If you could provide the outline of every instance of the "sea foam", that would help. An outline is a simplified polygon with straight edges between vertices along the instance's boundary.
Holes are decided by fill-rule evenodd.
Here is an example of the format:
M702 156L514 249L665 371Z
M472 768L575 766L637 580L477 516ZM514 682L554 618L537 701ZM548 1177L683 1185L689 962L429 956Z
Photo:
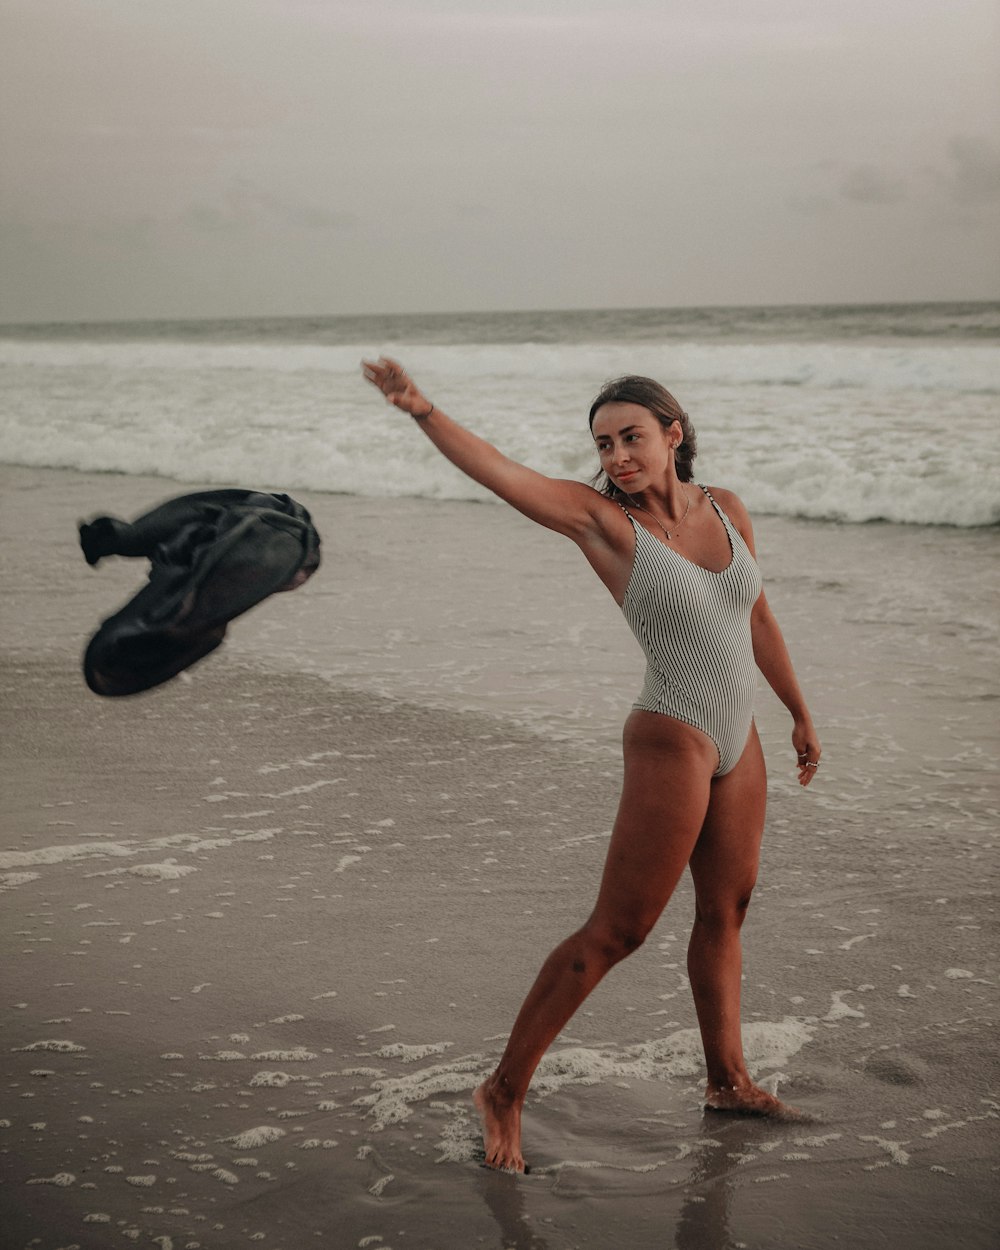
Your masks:
M0 425L0 460L15 464L378 497L485 500L493 497L446 462L403 415L385 405L360 377L359 358L382 346L405 362L429 396L509 455L551 476L588 481L598 466L585 419L592 394L607 377L629 372L650 374L670 385L692 415L699 433L698 479L737 490L751 511L823 519L982 526L1000 522L1000 453L995 436L996 397L1000 392L1000 349L985 343L758 342L388 343L366 348L280 342L66 341L0 340L0 380L6 417Z
M285 374L357 374L361 358L383 351L430 375L462 380L528 378L535 382L591 380L631 373L653 373L675 388L685 384L804 386L882 390L923 389L984 394L1000 392L997 349L987 344L963 344L731 343L719 344L678 341L668 343L480 344L432 345L417 341L375 344L370 347L251 343L237 344L157 341L109 342L12 341L0 339L0 367L14 368L192 372L255 371Z

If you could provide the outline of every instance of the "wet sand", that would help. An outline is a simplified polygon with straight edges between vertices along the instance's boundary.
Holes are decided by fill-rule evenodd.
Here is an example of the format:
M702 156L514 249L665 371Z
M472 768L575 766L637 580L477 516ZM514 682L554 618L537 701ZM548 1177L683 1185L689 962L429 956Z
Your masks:
M989 678L988 585L961 599L960 586L996 536L765 521L758 526L771 593L826 731L825 788L801 794L785 769L785 724L762 693L761 723L773 779L762 875L746 930L745 1035L754 1072L817 1118L805 1127L732 1120L700 1111L700 1054L683 964L692 897L685 882L644 948L600 986L542 1066L524 1118L530 1177L515 1179L483 1170L469 1093L493 1061L540 958L590 907L614 810L620 771L616 734L642 671L622 622L571 549L508 512L483 505L302 496L324 534L326 566L305 589L273 599L233 626L225 648L182 680L137 699L99 701L84 688L77 662L85 638L142 576L123 562L91 571L75 551L74 519L106 508L127 515L183 488L156 480L3 469L4 825L0 856L5 964L0 1149L6 1246L95 1248L118 1244L299 1247L678 1247L990 1247L996 1240L995 905L988 873L998 807Z

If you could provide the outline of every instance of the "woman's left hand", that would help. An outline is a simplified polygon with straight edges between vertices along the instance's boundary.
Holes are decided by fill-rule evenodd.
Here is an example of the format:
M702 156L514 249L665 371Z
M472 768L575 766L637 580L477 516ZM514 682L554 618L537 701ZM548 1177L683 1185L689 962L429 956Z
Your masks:
M797 755L798 778L800 785L807 786L812 782L818 770L822 750L816 733L811 721L796 721L792 735L792 742Z

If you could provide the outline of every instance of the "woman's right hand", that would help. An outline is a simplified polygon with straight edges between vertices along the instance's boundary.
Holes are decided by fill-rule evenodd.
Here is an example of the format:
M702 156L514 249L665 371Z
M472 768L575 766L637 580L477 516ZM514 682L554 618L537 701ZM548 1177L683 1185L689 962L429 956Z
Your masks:
M390 403L412 416L427 416L432 408L431 402L423 395L403 368L395 360L381 356L377 362L362 361L364 377L381 391Z

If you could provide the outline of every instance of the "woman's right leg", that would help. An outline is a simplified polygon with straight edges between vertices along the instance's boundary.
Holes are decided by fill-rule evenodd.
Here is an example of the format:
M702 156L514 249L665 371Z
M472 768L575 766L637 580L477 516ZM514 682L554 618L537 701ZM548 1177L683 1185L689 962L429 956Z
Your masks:
M624 738L624 785L598 897L593 913L583 927L556 947L543 965L516 1019L508 1044L496 1070L476 1091L475 1100L483 1120L487 1165L517 1171L525 1170L520 1145L520 1114L531 1077L547 1048L609 969L641 944L663 910L687 864L705 818L717 756L715 746L701 733L661 715L634 711L626 724Z

